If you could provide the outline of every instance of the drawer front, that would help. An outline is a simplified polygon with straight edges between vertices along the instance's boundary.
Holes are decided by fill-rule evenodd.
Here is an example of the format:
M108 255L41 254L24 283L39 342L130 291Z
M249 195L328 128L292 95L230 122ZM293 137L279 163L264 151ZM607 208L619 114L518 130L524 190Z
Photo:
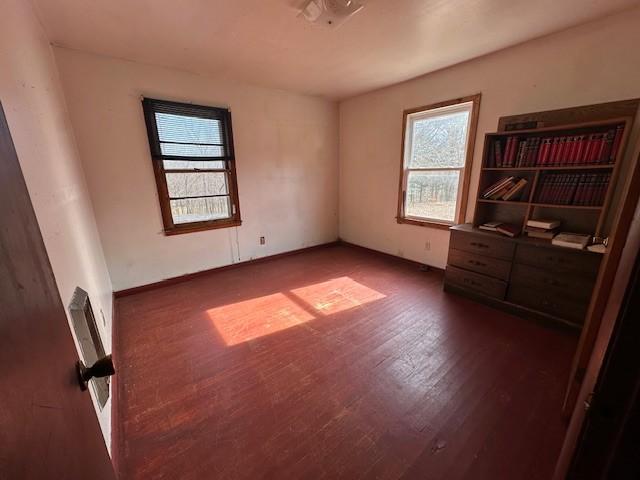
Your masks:
M450 249L449 253L448 262L451 265L476 272L503 280L508 280L511 268L511 263L507 261L485 256L478 255L454 249Z
M498 238L493 238L487 235L477 235L456 231L452 231L451 238L451 248L471 253L479 254L506 260L512 260L515 248L515 244L510 241Z
M532 288L522 285L510 284L507 296L507 300L515 304L517 304L567 320L577 324L583 324L588 306L588 301L579 302L561 294L556 294L547 292L543 293L539 292Z
M506 282L493 278L465 270L451 266L447 266L445 274L445 281L452 285L474 291L484 295L500 299L504 299L506 288Z
M514 264L510 279L511 283L529 287L541 293L549 292L567 296L578 301L589 301L594 284L593 279L583 275L582 276L569 273L555 272L549 270L545 270L530 266L518 263Z
M544 269L573 273L582 275L586 275L591 279L596 277L601 258L600 255L576 251L545 248L536 247L528 245L518 245L515 256L515 262L530 265Z

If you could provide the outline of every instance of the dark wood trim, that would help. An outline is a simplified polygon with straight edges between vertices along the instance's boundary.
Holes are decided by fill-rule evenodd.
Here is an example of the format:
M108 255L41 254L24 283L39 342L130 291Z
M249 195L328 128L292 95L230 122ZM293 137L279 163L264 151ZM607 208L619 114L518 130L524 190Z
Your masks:
M619 402L631 398L626 395L619 395L618 391L606 392L596 387L607 376L606 363L607 351L616 350L615 333L624 311L622 307L625 295L629 295L629 288L634 266L637 261L640 242L640 220L632 216L640 204L636 204L635 208L626 210L621 215L631 215L628 219L630 223L613 283L608 290L608 299L606 308L597 329L597 334L594 338L583 382L572 387L579 389L568 429L555 471L553 480L563 480L568 478L567 473L574 456L581 456L581 433L589 421L592 411L587 412L583 406L593 392L592 405L596 405L597 412L600 394L607 395L613 393ZM640 197L640 162L637 162L633 175L636 181L630 180L637 190L632 195L636 198ZM620 380L631 372L634 364L628 363L624 372L613 373L620 376ZM598 452L601 459L605 458L610 447L610 445L602 445ZM605 421L619 420L622 416L612 410ZM601 442L611 442L607 436L601 435L596 439ZM631 323L636 325L637 314ZM640 149L636 149L636 153L640 158ZM599 476L594 478L604 478Z
M396 260L400 260L406 263L408 263L419 268L426 268L430 270L434 270L444 272L444 270L438 267L433 266L402 257L363 246L345 241L341 239L337 242L341 245L347 246L356 249L364 251Z
M403 189L404 175L404 164L407 117L412 114L429 110L470 102L472 102L471 117L470 119L465 163L462 173L460 202L458 206L454 223L463 223L466 216L468 197L475 145L481 98L481 93L476 94L405 110L403 111L401 148L397 211L396 221L400 224L405 224L443 229L447 229L452 225L434 220L420 220L404 217L404 193Z
M119 298L172 285L184 282L202 276L217 272L247 265L260 263L269 261L314 250L337 246L341 241L335 241L294 250L231 264L204 270L166 279L156 282L117 291L114 292L114 297Z
M636 147L633 159L622 195L621 205L618 209L614 221L608 249L605 254L587 316L584 328L579 342L577 352L573 362L572 371L563 407L565 414L570 415L574 410L587 367L593 351L597 336L600 330L608 300L611 295L611 290L621 262L624 247L627 242L633 219L640 197L640 149Z
M235 219L227 220L222 221L208 222L197 222L185 224L182 226L174 226L173 228L164 230L164 234L168 236L204 231L237 226L241 226L242 222L241 220L233 220Z
M396 217L397 223L402 224L406 224L424 227L434 228L438 229L449 230L453 223L447 223L434 221L418 220L410 218Z
M115 292L112 295L111 353L116 373L111 377L111 459L117 479L120 477L121 461L121 453L120 449L123 444L121 416L120 417L121 400L121 390L123 387L120 381L119 372L120 353L119 349L120 341L118 334L119 330L116 297Z
M148 98L143 98L142 103L154 174L165 235L173 235L240 226L241 222L240 206L237 179L235 155L233 140L231 112L224 108L173 102ZM172 171L164 169L163 160L170 157L179 160L190 160L186 157L161 156L155 113L157 108L161 109L166 106L177 109L184 108L184 115L192 115L199 110L203 112L209 112L220 120L224 137L224 157L215 158L215 160L227 162L225 170L227 176L229 195L232 210L230 218L182 224L175 224L173 220L167 183L165 173ZM196 161L205 161L209 158L191 158Z
M612 118L629 117L635 117L640 105L640 98L597 104L546 111L535 112L499 117L497 132L504 132L508 124L525 124L528 122L540 122L546 127L550 127L562 125L595 121L604 121Z

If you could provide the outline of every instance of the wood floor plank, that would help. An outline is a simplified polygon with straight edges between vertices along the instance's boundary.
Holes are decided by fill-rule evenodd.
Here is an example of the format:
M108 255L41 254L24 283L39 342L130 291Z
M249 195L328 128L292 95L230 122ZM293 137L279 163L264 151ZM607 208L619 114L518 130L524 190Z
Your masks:
M409 263L347 246L336 246L200 276L181 283L117 299L119 416L122 422L120 479L262 479L492 479L499 478L548 479L564 433L560 410L562 394L577 338L571 334L524 320L442 291L442 275L439 271L422 272Z

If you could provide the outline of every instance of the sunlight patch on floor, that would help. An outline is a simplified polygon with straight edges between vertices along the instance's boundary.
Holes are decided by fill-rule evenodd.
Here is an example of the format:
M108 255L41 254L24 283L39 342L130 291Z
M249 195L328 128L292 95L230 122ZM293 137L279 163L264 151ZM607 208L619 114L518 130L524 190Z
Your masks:
M325 315L333 314L366 304L373 301L385 298L384 294L363 285L355 281L348 277L340 277L324 282L315 284L292 290L291 293L305 302L317 311Z
M363 285L347 277L340 277L323 282L287 291L241 301L207 310L208 315L226 345L233 346L253 339L272 334L315 319L341 312L384 298L384 294Z
M286 329L299 324L303 323L316 318L281 292L270 295L256 298L207 310L209 317L227 345L235 345L256 338Z

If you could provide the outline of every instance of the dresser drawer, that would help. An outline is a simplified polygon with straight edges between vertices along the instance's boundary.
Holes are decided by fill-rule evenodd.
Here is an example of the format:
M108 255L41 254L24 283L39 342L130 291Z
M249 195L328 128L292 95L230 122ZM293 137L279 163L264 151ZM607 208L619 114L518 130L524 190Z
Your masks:
M476 272L503 280L508 280L511 268L511 263L507 261L466 252L454 249L450 249L449 253L448 262L451 265Z
M504 299L506 288L506 282L497 279L451 266L447 266L445 274L445 281L452 285L462 288L475 291L484 295L500 299Z
M518 245L515 256L515 262L523 264L530 265L556 272L566 272L588 276L589 280L596 277L601 259L601 255L586 252L547 248L543 248L526 245Z
M510 280L511 283L529 287L538 293L543 294L547 292L565 295L576 300L585 302L589 300L594 284L594 280L588 276L545 270L527 265L523 264L514 264Z
M515 247L514 242L496 237L494 238L489 235L466 233L453 230L451 233L451 248L471 253L479 254L501 259L512 260Z
M578 324L583 324L588 306L588 301L579 302L559 293L539 292L532 288L522 285L510 284L507 296L507 301L558 317L565 320Z

